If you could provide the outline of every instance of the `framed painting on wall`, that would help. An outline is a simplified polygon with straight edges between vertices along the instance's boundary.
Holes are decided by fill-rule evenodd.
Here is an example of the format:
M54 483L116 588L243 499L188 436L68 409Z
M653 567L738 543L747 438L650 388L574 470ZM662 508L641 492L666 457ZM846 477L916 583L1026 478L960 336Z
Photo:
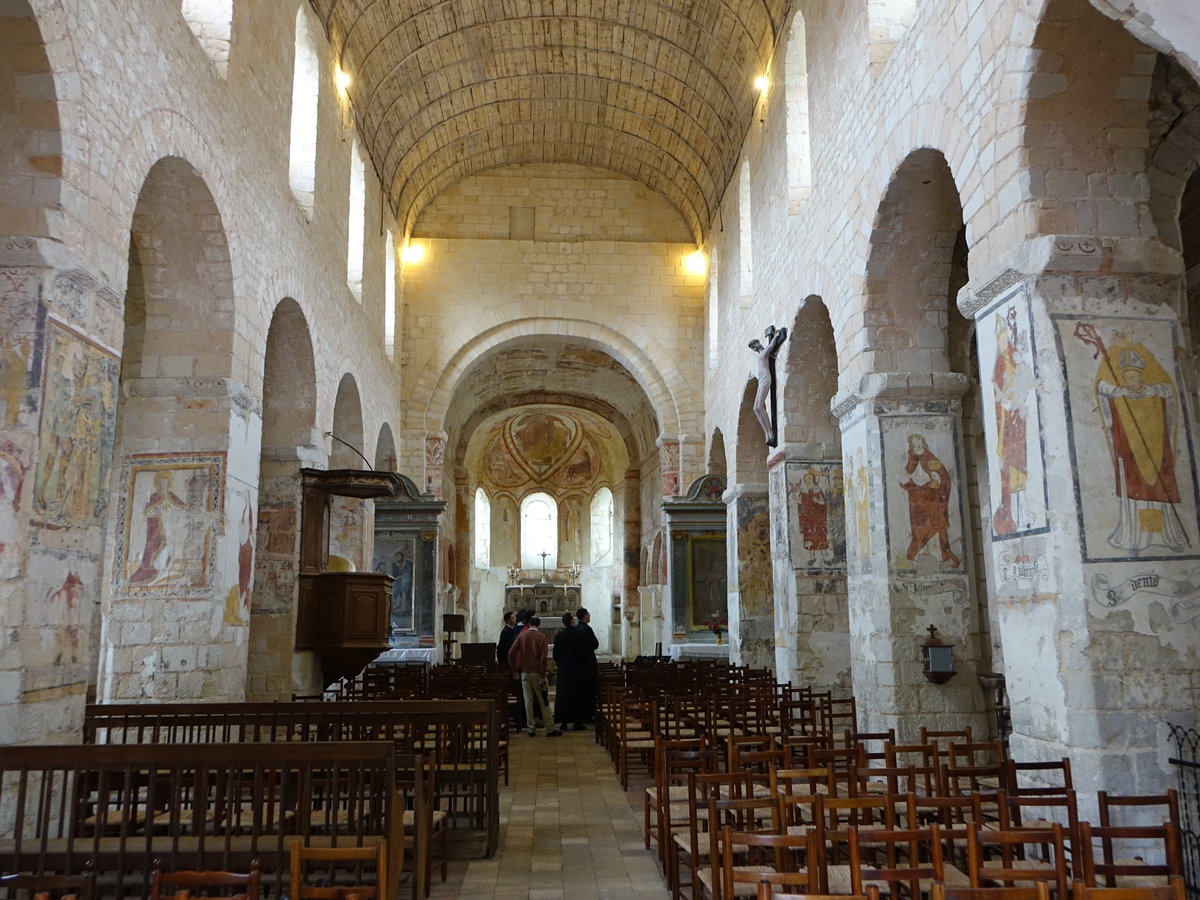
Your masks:
M415 632L414 591L419 562L416 546L416 539L414 535L376 530L372 566L372 571L389 575L393 578L390 606L390 631L395 634L410 634Z

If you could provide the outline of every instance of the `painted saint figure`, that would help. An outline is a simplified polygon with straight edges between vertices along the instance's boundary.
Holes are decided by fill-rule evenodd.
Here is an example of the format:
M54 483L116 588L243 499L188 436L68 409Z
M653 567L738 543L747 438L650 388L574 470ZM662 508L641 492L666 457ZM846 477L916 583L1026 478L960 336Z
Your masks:
M757 389L753 404L753 411L764 432L768 446L776 446L777 440L773 399L774 377L775 373L774 358L779 348L787 336L787 329L768 326L764 334L767 341L766 347L757 339L750 340L748 347L757 353L757 369L751 376L757 379Z
M392 629L396 630L412 628L414 568L412 558L407 550L401 549L394 553L392 559L379 562L376 566L376 571L385 573L394 579L392 586L390 612Z
M169 537L167 521L172 511L186 508L186 502L173 492L173 476L169 470L161 470L154 475L154 489L143 509L145 520L145 542L141 561L139 566L129 579L132 584L150 584L169 567L170 560L168 542Z
M995 393L994 410L996 425L996 450L1000 474L1000 499L993 516L994 534L1008 535L1030 528L1032 524L1025 499L1028 479L1026 399L1032 385L1031 373L1018 351L1018 330L1016 309L1010 306L1005 319L996 316L996 355L992 379Z
M1145 346L1131 341L1128 334L1116 333L1114 346L1106 350L1095 377L1095 387L1113 461L1114 487L1119 504L1117 525L1107 539L1111 547L1137 553L1155 544L1180 552L1190 543L1176 508L1181 498L1176 478L1173 444L1176 426L1175 391L1171 378Z
M810 469L803 474L799 495L798 507L802 546L808 553L808 566L826 564L831 562L831 550L829 538L829 502L825 491L820 487L816 470Z
M951 479L943 464L930 450L923 435L916 433L908 435L908 452L905 470L909 477L899 485L907 492L911 539L905 557L911 563L930 540L937 536L942 560L950 563L953 568L958 568L962 562L951 550L948 534L949 522L948 504L951 487Z

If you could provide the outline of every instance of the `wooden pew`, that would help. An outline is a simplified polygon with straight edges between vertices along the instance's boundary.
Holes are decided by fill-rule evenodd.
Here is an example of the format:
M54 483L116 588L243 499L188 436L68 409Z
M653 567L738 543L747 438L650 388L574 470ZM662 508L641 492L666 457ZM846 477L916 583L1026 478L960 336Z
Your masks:
M392 743L398 753L421 753L433 760L435 797L457 828L469 828L480 833L483 855L491 858L497 849L499 836L500 710L492 700L371 701L268 703L196 703L89 705L85 713L84 741L108 744L152 743L162 741L204 743L340 741L380 740Z
M409 790L421 817L430 804L421 757L399 757L390 742L227 744L57 745L0 747L0 870L82 874L91 866L104 897L145 897L153 861L158 857L168 870L195 869L244 870L257 857L274 896L284 894L291 842L328 846L363 846L385 838L396 873L405 851L404 797L397 786L397 773L409 769ZM425 869L419 864L414 872L413 897L425 896ZM388 900L398 897L398 877L388 885Z

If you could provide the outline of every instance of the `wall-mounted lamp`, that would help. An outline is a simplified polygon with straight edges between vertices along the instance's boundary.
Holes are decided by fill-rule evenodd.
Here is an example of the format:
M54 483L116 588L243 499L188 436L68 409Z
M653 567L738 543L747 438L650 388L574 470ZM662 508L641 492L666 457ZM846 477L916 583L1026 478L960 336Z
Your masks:
M936 627L931 625L928 629L929 637L923 642L922 649L923 673L927 679L936 684L942 684L948 681L957 674L955 666L954 651L954 645L945 644L938 635Z
M352 82L352 78L350 74L339 67L335 68L335 82L340 91L347 91Z
M697 250L683 258L682 262L685 272L690 275L697 277L705 276L707 269L707 258L702 250Z
M753 83L755 88L762 94L766 93L769 87L769 78L765 75L761 75L756 77Z
M426 246L422 243L414 242L410 242L406 244L401 252L401 261L405 264L412 264L421 262L425 258L426 252Z

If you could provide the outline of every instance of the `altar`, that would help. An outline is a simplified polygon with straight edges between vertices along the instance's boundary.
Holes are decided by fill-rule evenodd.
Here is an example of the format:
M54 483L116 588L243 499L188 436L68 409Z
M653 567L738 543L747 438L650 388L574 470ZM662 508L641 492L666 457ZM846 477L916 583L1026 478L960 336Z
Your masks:
M569 612L573 614L583 605L581 587L577 584L559 584L547 581L531 584L510 584L505 587L505 608L515 611L526 609L532 610L541 620L540 630L547 635L552 642L556 632L562 629L562 614Z
M678 662L684 659L700 659L728 661L730 657L730 649L729 644L702 643L680 643L672 645L669 649L669 654L673 662Z

